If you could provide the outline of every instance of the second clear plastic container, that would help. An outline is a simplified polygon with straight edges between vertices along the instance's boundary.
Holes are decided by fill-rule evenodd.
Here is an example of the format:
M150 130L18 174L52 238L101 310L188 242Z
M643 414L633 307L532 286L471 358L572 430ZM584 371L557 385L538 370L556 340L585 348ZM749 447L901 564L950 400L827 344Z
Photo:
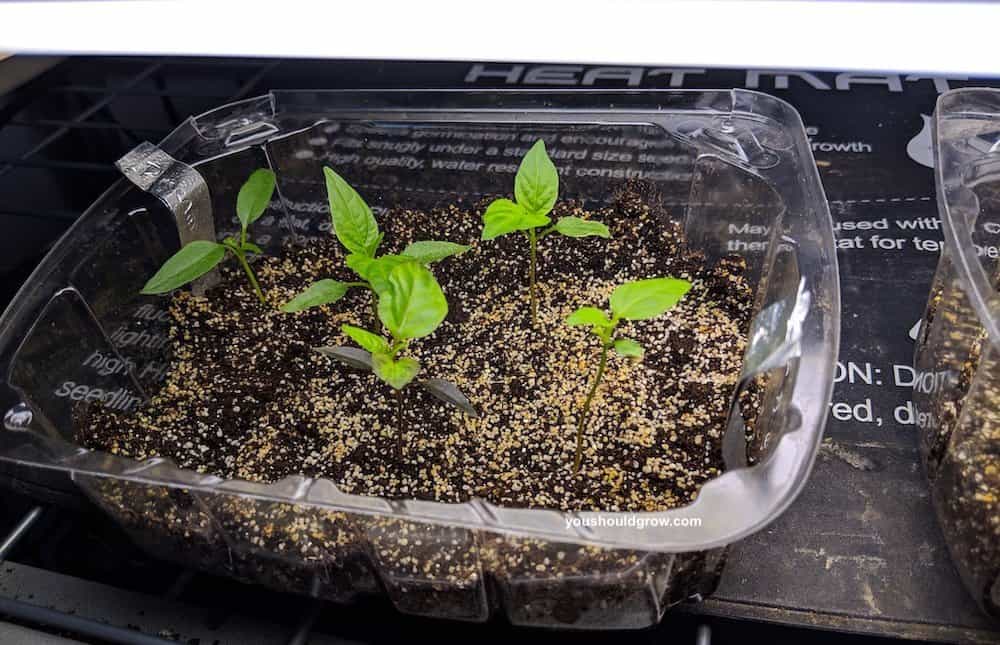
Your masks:
M0 320L0 365L7 376L5 395L19 402L0 435L0 458L35 467L64 470L147 549L186 564L285 590L344 602L361 593L384 593L403 612L478 621L500 610L515 624L580 628L637 628L657 623L668 606L711 593L718 581L728 545L768 525L790 504L806 481L820 441L832 387L839 332L839 288L831 219L800 118L786 102L747 91L639 92L275 92L192 118L158 146L197 172L205 182L172 181L166 201L173 209L212 208L219 237L233 231L232 208L239 185L253 168L270 166L278 173L280 197L255 227L255 241L273 254L285 243L330 233L321 168L334 165L377 208L424 208L508 193L520 148L544 137L563 172L560 195L601 206L627 177L652 183L694 247L712 261L733 252L745 257L756 303L740 382L763 381L763 402L748 438L736 391L725 442L726 472L705 485L690 506L657 513L571 513L498 507L478 499L460 505L344 494L332 481L294 477L271 484L230 481L181 469L164 460L134 461L72 445L74 410L90 399L127 412L135 409L171 361L163 299L138 295L143 282L178 246L177 228L167 207L129 182L118 182L87 212L42 263ZM140 185L177 171L168 160L132 169Z
M1000 293L1000 90L966 88L941 95L934 118L935 173L938 204L944 232L944 245L916 347L915 366L918 376L913 395L922 454L930 483L934 506L953 559L969 591L985 611L1000 618Z

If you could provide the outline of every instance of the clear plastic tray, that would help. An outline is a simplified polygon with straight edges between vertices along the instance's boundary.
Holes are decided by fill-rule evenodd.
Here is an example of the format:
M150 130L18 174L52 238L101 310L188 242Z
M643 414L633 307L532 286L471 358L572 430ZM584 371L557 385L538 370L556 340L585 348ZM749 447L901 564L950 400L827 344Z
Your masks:
M763 94L738 90L617 92L321 91L279 92L233 104L190 119L158 145L160 149L197 170L209 187L218 236L232 231L231 206L240 183L253 168L270 165L278 173L280 196L255 227L255 240L272 252L288 239L330 234L320 166L330 164L351 180L374 206L423 206L508 192L520 153L503 149L525 147L543 135L553 151L584 150L583 159L561 158L561 195L600 205L626 176L654 182L693 246L712 260L733 251L745 255L755 290L755 316L740 382L764 381L763 405L748 441L738 404L734 405L725 439L726 472L705 485L692 505L660 513L578 513L502 508L477 500L462 504L390 500L345 494L331 481L293 477L270 485L230 481L177 468L166 460L135 461L79 448L69 442L74 404L97 396L119 409L133 409L169 362L162 299L137 295L144 281L179 244L173 217L163 204L125 180L116 184L77 222L34 273L0 321L0 358L9 391L21 404L8 412L0 440L0 459L66 472L149 551L195 566L285 590L342 601L361 593L384 592L403 612L480 621L500 610L515 624L587 628L638 628L656 623L669 605L712 592L718 580L728 545L768 525L790 504L806 481L820 441L832 388L839 333L839 286L831 219L799 115L787 103ZM273 539L260 541L245 528L266 523ZM183 199L205 199L182 181L175 186ZM593 153L600 149L625 153L609 160ZM696 516L700 526L671 526ZM569 525L574 514L591 524ZM433 160L481 164L458 167Z
M967 88L944 93L938 100L934 121L935 174L938 204L944 232L944 244L916 347L915 366L918 376L913 395L920 435L921 452L931 485L933 503L953 559L968 589L983 609L1000 618L1000 297L998 293L1000 246L1000 90Z

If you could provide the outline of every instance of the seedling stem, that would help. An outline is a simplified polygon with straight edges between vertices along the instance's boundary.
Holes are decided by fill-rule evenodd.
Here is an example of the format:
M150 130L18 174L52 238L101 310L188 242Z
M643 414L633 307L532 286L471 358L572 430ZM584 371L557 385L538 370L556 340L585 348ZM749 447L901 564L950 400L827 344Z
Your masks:
M539 139L524 156L515 177L515 201L505 198L494 200L487 208L483 216L482 240L488 240L517 231L523 232L529 243L529 302L531 327L536 327L538 303L536 283L537 279L537 242L553 231L567 237L610 237L610 231L604 224L574 216L560 217L554 224L549 216L557 200L559 184L559 174L548 154L543 141Z
M583 431L589 416L590 408L593 399L600 384L606 367L610 344L605 343L603 346L596 373L582 409L576 432L576 448L573 471L574 476L578 474L581 466L583 450Z
M239 262L247 276L259 300L262 304L266 303L263 292L255 275L246 258L244 250L247 240L247 230L242 228L239 249L231 247Z
M639 321L653 318L672 308L691 289L691 284L685 280L670 278L652 278L625 283L615 288L610 298L611 317L600 309L590 306L579 307L565 320L568 326L588 326L591 332L601 342L601 353L597 369L581 409L576 429L576 446L573 467L573 475L578 476L582 464L583 450L583 437L595 394L602 381L607 364L609 350L614 350L617 354L637 361L643 358L644 350L641 344L633 339L616 336L619 323L623 320Z
M532 327L536 327L537 317L536 271L537 239L535 229L529 229L528 233L530 245L529 279L530 301L530 314Z

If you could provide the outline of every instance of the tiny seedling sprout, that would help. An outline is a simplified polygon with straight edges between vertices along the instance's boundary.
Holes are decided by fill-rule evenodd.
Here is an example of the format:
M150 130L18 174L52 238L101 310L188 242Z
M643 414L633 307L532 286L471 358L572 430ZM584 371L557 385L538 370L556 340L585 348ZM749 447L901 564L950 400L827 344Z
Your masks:
M387 287L389 274L396 266L413 261L427 265L468 250L469 246L443 241L420 241L409 244L400 254L375 255L384 237L368 204L343 178L327 166L324 170L333 230L338 240L348 252L345 262L362 280L346 282L329 279L318 280L282 307L285 312L297 312L311 307L333 303L342 298L352 286L364 288L372 291L373 324L378 325L378 299Z
M261 303L265 303L265 298L256 277L247 260L247 254L262 254L260 247L248 240L248 228L265 212L275 188L275 174L269 169L257 169L239 189L236 208L240 226L239 238L227 236L222 243L206 240L198 240L188 243L166 261L142 289L142 294L161 294L169 292L193 281L207 273L220 263L228 252L232 253L246 274L252 288Z
M495 200L488 206L483 218L484 225L481 236L481 240L490 240L509 233L521 231L529 242L529 292L531 325L535 325L537 318L536 271L538 241L552 233L557 233L570 237L611 237L608 228L602 223L573 216L560 217L553 225L549 216L558 197L559 183L558 171L548 155L543 140L537 140L521 161L515 177L515 201L504 198Z
M673 278L652 278L625 283L615 289L610 298L611 318L600 308L589 306L581 307L567 317L566 323L571 326L589 325L592 332L601 343L601 352L597 368L579 415L576 431L576 446L573 470L574 475L578 474L581 466L583 447L583 435L590 412L590 407L607 365L609 350L613 350L620 355L641 361L645 351L640 343L632 339L616 336L617 326L621 320L647 320L658 316L675 306L691 287L689 281Z
M348 324L342 325L341 330L365 351L347 347L321 347L317 351L354 367L369 369L396 392L397 449L401 450L403 390L414 381L422 368L415 358L404 355L411 341L432 334L444 320L448 312L447 300L432 273L416 259L409 259L394 266L386 275L384 288L379 295L377 308L380 321L389 335L388 339L377 333ZM437 378L417 381L436 396L475 416L475 409L455 385Z

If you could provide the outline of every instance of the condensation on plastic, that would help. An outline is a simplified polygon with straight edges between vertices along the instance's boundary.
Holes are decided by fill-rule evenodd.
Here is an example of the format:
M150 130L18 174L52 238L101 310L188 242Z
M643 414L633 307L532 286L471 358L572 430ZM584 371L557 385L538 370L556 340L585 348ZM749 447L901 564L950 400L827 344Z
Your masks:
M609 145L632 153L602 167L562 158L561 195L601 206L624 176L641 176L656 185L672 218L683 224L691 245L713 260L735 251L744 255L755 290L755 318L741 379L763 379L764 400L748 442L742 412L735 403L727 435L727 472L704 485L695 501L686 507L655 513L574 513L497 507L479 499L459 505L344 494L332 481L292 477L270 485L229 480L183 470L160 458L141 463L70 444L76 413L94 399L123 411L135 410L158 383L171 358L163 298L138 295L144 279L179 246L172 215L159 201L123 180L109 189L46 257L0 320L0 363L11 389L34 412L31 428L0 431L0 459L71 472L77 483L148 550L186 564L284 590L342 602L364 593L384 593L403 612L478 621L502 610L515 624L583 628L637 628L657 623L668 606L711 593L718 581L728 545L766 526L790 504L806 481L819 445L831 393L839 333L839 287L831 219L800 118L788 104L767 95L738 90L615 92L324 91L276 92L191 118L159 144L160 149L200 173L209 185L216 235L230 235L238 224L230 214L240 182L255 168L269 165L279 176L278 197L255 227L255 241L272 253L284 244L330 233L321 166L336 166L378 211L395 206L428 207L508 192L519 151L541 136L554 151ZM384 144L395 146L392 156L367 153Z
M917 376L913 395L922 456L930 483L934 507L954 561L967 587L984 611L1000 618L1000 293L1000 107L1000 90L967 88L946 93L939 98L934 119L935 176L939 210L944 229L944 244L918 338L914 362Z

